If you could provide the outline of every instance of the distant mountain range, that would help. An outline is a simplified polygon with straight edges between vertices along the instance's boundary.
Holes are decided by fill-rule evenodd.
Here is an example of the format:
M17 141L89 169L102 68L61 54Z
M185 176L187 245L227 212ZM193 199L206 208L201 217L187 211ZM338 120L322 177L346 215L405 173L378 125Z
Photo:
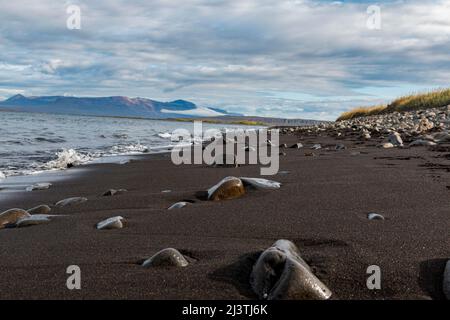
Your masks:
M133 117L157 119L194 119L214 121L226 123L235 123L254 122L260 124L266 124L270 126L299 126L316 124L321 121L297 119L284 119L264 117L249 117L234 113L230 113L224 110L218 108L204 107L200 107L191 102L183 100L177 100L170 102L161 102L144 98L130 98L122 96L102 97L81 97L59 96L31 96L27 97L18 93L6 100L0 102L0 110L27 112L99 116Z
M178 100L170 102L161 102L144 98L130 98L122 96L102 97L80 97L58 96L33 96L27 97L21 94L17 94L6 100L0 102L0 109L5 109L13 111L50 113L59 114L87 115L96 116L138 117L159 119L176 118L207 117L217 117L230 115L240 116L240 114L233 114L221 109L216 108L200 107L191 102L183 100Z

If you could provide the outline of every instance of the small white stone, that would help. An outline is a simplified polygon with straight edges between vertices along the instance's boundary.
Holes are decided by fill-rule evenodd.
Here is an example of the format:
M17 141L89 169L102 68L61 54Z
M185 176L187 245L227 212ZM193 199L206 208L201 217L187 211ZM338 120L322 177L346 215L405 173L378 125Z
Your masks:
M119 229L123 228L123 222L124 218L121 216L115 216L117 217L112 217L102 221L97 224L97 229L100 230L115 229Z
M177 209L185 207L187 204L187 202L178 202L174 204L168 208L168 210Z
M371 220L385 220L384 216L381 215L376 213L369 213L368 215L368 219Z

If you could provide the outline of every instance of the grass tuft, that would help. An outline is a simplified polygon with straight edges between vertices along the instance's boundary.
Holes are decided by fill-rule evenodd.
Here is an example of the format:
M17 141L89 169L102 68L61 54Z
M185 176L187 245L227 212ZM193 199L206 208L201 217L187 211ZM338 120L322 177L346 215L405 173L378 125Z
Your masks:
M389 105L385 106L361 107L350 110L341 114L337 121L343 120L347 120L365 116L375 115L383 113L410 111L444 107L450 105L450 89L438 89L430 92L413 94L399 98L390 103Z

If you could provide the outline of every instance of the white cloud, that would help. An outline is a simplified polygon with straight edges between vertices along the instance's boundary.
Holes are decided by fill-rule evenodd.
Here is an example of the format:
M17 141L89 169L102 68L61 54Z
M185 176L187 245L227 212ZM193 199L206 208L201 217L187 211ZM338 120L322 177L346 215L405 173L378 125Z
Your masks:
M0 88L10 88L36 94L109 95L141 96L164 100L187 99L200 105L215 106L246 114L294 117L324 117L331 119L350 106L383 101L388 96L375 90L361 95L361 88L391 87L396 88L421 87L447 86L450 76L450 62L447 57L450 47L450 0L422 1L378 1L382 8L382 30L370 30L366 29L367 9L369 3L320 1L246 0L127 1L123 0L76 1L81 7L82 30L70 30L66 28L66 6L69 2L18 0L2 3L0 34ZM260 92L290 93L269 96Z

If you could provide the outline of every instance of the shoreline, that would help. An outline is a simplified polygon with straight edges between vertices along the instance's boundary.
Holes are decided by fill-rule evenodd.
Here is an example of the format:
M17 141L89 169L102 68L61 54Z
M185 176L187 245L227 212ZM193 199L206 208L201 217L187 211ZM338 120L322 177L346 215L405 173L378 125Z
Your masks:
M259 165L246 165L236 168L216 168L203 165L172 165L168 154L144 155L126 164L91 164L83 166L83 173L57 182L47 190L28 192L0 201L0 212L15 207L30 208L40 204L52 204L69 197L88 197L87 203L61 208L53 208L52 214L59 215L49 223L32 227L0 230L0 242L2 246L0 287L9 288L0 292L0 299L257 299L248 282L249 271L258 254L279 239L288 239L294 242L319 279L333 291L332 299L443 299L441 290L443 265L449 255L449 226L446 182L450 175L445 169L446 152L431 152L422 147L407 149L380 149L374 147L374 141L358 144L353 139L342 140L326 136L289 134L280 136L280 143L292 144L302 141L305 149L283 149L286 155L280 157L280 172L274 176L262 177L283 183L280 189L252 191L238 199L215 202L198 200L196 193L207 189L226 176L259 177ZM185 268L164 268L144 269L138 264L160 250L169 247L177 248L191 263ZM71 291L66 288L66 267L77 264L82 269L82 289ZM368 290L366 286L366 268L371 265L379 265L382 271L382 290ZM125 217L128 223L122 230L95 230L95 224L104 219L118 215ZM112 197L101 197L110 188L125 188L128 192ZM195 201L182 209L166 210L172 204L186 200ZM371 212L384 214L386 221L369 221L366 215ZM334 151L334 145L344 143L347 150ZM323 150L310 150L314 143L322 143ZM308 152L313 152L315 156L304 156Z

